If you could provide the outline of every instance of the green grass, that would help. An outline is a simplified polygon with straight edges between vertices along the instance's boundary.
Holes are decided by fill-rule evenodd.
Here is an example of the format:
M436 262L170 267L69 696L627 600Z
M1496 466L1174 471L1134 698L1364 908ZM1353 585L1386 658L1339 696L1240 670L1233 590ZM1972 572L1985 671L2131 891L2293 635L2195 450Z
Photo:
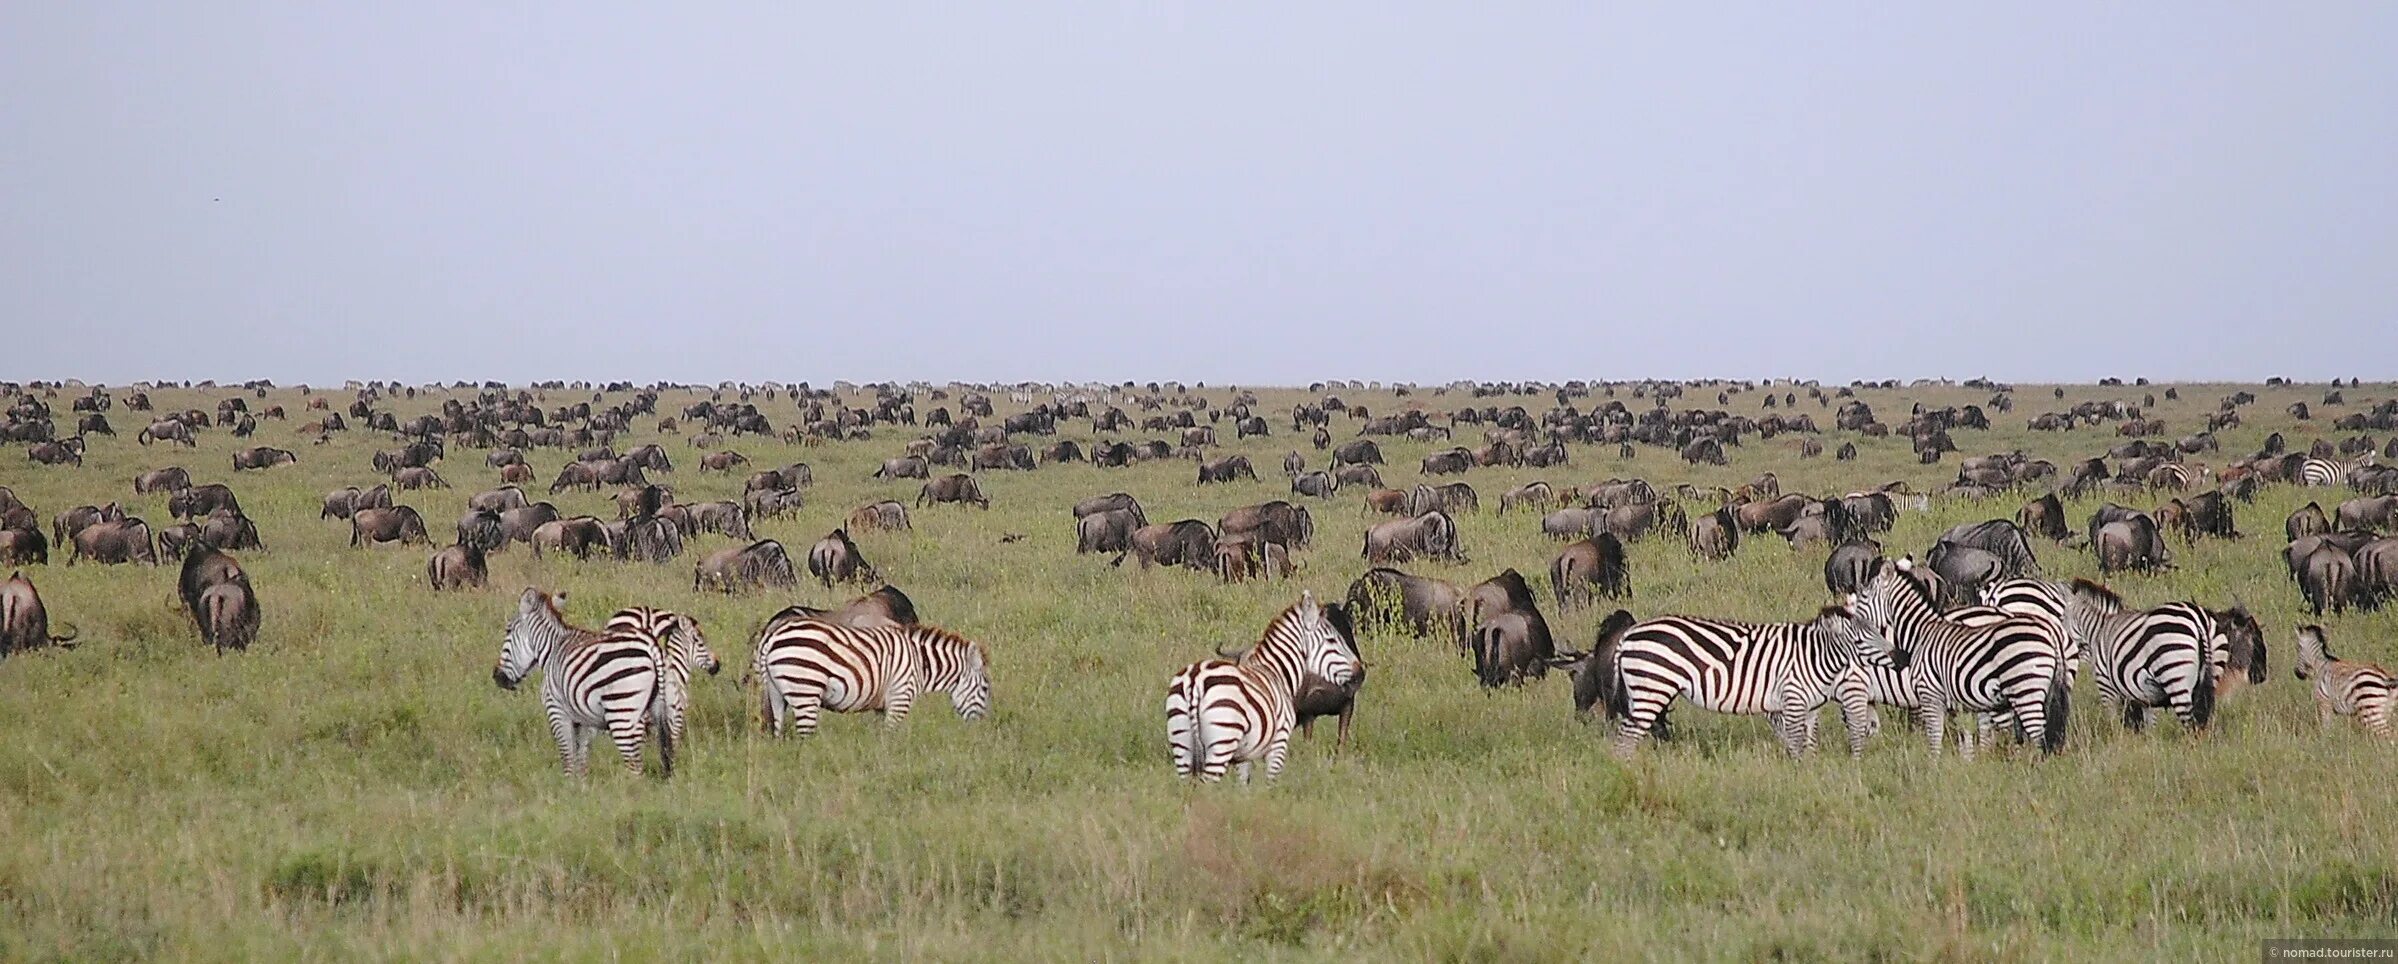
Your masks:
M1190 462L984 474L993 509L917 509L914 533L860 535L863 551L935 621L986 643L993 653L996 717L966 725L936 699L895 733L870 718L835 716L812 742L763 739L739 677L758 623L787 602L836 603L849 592L695 596L689 562L727 540L707 535L667 567L495 555L491 591L437 596L423 586L424 548L351 550L345 524L316 519L323 491L371 481L375 432L308 447L290 422L265 422L255 442L295 448L302 462L267 472L228 472L236 440L215 429L192 451L133 444L143 416L118 409L81 470L0 460L0 480L42 514L113 499L164 526L164 497L132 494L135 473L170 463L235 486L270 548L243 556L267 612L259 646L221 660L203 649L173 600L171 568L32 567L55 620L79 625L81 645L0 664L0 958L572 957L1297 958L2218 958L2251 955L2263 937L2385 934L2398 910L2398 808L2387 788L2398 751L2348 727L2319 730L2306 689L2289 678L2290 628L2307 619L2277 557L2283 515L2321 493L2274 487L2237 515L2247 540L2176 548L2177 571L2115 581L2133 601L2245 599L2267 623L2274 679L2230 699L2213 733L2194 739L2169 721L2135 736L2100 718L2085 685L2063 756L1927 761L1917 735L1892 724L1861 759L1784 760L1761 720L1677 713L1682 738L1619 762L1574 715L1561 677L1490 694L1445 643L1371 637L1355 752L1333 757L1326 729L1272 786L1179 785L1163 747L1162 689L1174 669L1257 632L1302 586L1335 597L1361 572L1359 491L1314 504L1319 540L1295 583L1223 586L1196 572L1119 570L1072 552L1071 502L1123 488L1162 523L1285 495L1279 457L1292 447L1325 461L1285 427L1294 391L1270 391L1263 406L1278 434L1222 446L1251 456L1267 481L1198 488ZM582 782L561 776L533 689L505 693L488 682L506 616L526 584L568 590L577 623L637 602L695 613L728 670L698 683L683 768L665 783L600 766ZM1657 449L1628 462L1583 446L1566 469L1475 469L1485 511L1459 519L1471 565L1415 567L1466 584L1513 565L1544 591L1552 552L1532 514L1496 515L1499 492L1534 477L1564 485L1620 476L1732 486L1771 468L1787 490L1826 494L1902 479L1927 491L1953 478L1954 465L1918 466L1900 439L1860 440L1860 461L1800 460L1789 436L1735 448L1730 468L1690 468ZM1796 619L1823 602L1820 549L1795 553L1770 537L1723 564L1695 564L1676 543L1634 545L1635 612ZM805 459L818 479L804 512L757 526L798 556L856 506L916 489L867 477L913 433L877 426L875 440L804 449L745 437L732 445L761 467ZM2162 390L2082 386L2061 403L2028 386L1994 432L1956 432L1968 455L2019 448L2064 463L2118 441L2111 433L2029 434L2023 420L2072 401ZM2340 408L2295 427L2280 409L2320 388L2262 389L2216 466L2283 428L2302 449ZM458 489L401 495L445 539L468 494L497 482L477 451L457 450L440 469ZM1947 526L2015 512L2010 498L1906 514L1885 544L1920 553ZM2344 656L2398 662L2391 614L2326 619ZM697 451L669 436L678 499L737 498L741 479L697 473ZM1886 422L1903 421L1910 401L1980 403L1988 393L1939 387L1866 393ZM2233 386L2185 386L2158 410L2182 435ZM1384 439L1387 481L1407 485L1428 445ZM1548 608L1564 643L1585 647L1601 613ZM2095 575L2092 559L2041 543L2052 573ZM221 391L153 391L160 408L212 407ZM568 493L560 508L614 517L604 495ZM1400 404L1388 392L1341 392L1380 413ZM1414 398L1443 412L1475 402L1423 392ZM544 484L565 455L530 453ZM405 417L435 407L429 395L391 406ZM652 418L618 446L654 439ZM780 427L792 408L759 400ZM667 392L662 414L696 397Z

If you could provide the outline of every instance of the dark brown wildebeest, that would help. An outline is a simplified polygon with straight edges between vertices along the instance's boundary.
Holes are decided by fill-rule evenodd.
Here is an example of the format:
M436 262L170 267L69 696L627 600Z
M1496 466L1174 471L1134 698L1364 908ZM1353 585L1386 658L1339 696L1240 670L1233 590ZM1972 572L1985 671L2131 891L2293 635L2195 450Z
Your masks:
M437 551L429 560L427 570L427 583L436 591L485 588L489 582L485 551L479 544L461 542Z
M811 547L808 560L809 571L828 588L838 582L871 583L880 578L873 566L865 560L861 551L850 537L846 529L837 528Z
M399 506L356 510L351 516L352 528L351 546L356 547L368 543L431 544L427 528L421 517L413 507Z
M2070 528L2065 518L2063 509L2056 493L2052 491L2028 503L2019 511L2016 521L2019 527L2028 533L2054 541L2062 542L2070 535Z
M1333 461L1340 464L1385 464L1377 443L1370 439L1356 439L1342 444L1333 450Z
M501 513L485 508L472 508L460 517L456 525L456 543L474 547L480 553L498 551L506 545L508 540L502 522Z
M1356 697L1363 684L1366 668L1356 642L1356 634L1349 608L1343 604L1328 604L1320 607L1324 617L1340 636L1359 666L1348 683L1336 685L1312 673L1304 677L1292 701L1296 723L1304 738L1312 739L1312 721L1323 716L1338 716L1338 730L1335 743L1336 753L1348 746Z
M1279 544L1262 540L1253 533L1220 539L1216 542L1214 567L1222 582L1237 582L1255 578L1288 578L1296 572L1296 567L1290 558L1288 549Z
M1468 617L1473 626L1470 638L1477 679L1487 688L1519 683L1528 677L1545 676L1556 654L1549 628L1525 579L1512 567L1468 591Z
M2214 680L2216 705L2220 707L2224 699L2246 686L2265 683L2269 677L2268 652L2261 624L2243 605L2236 602L2230 610L2208 610L2229 649L2227 663Z
M751 588L797 586L796 571L782 544L770 538L749 544L720 550L704 558L695 565L693 589L714 588L727 594Z
M874 474L874 478L889 480L904 478L928 479L930 463L926 458L910 455L885 460Z
M1306 508L1283 500L1273 500L1261 504L1237 508L1221 518L1217 526L1220 539L1254 535L1259 541L1274 543L1289 549L1305 549L1311 544L1314 531L1312 516Z
M1353 618L1370 626L1392 626L1419 638L1443 633L1463 654L1467 647L1465 616L1465 593L1454 584L1435 578L1417 576L1387 567L1375 567L1351 584L1346 595L1347 605Z
M709 453L700 459L700 470L728 473L736 466L747 464L749 460L740 453L728 450Z
M597 490L601 484L598 473L591 464L580 462L570 462L562 467L559 474L549 488L550 494L558 494L570 488Z
M922 486L916 503L917 507L940 503L971 504L986 510L990 507L990 501L973 476L960 473L929 481Z
M448 483L431 468L422 466L400 467L392 473L392 485L397 489L405 491L432 488L449 488Z
M179 519L203 517L221 508L229 508L237 512L241 511L241 506L231 489L223 484L194 485L171 493L168 500L169 513Z
M509 485L479 493L469 498L467 505L471 509L500 513L530 504L529 498L521 488L513 485Z
M1338 492L1338 481L1324 470L1299 473L1292 478L1291 491L1295 494L1329 499Z
M1419 483L1409 490L1407 509L1408 515L1420 515L1426 512L1439 511L1455 514L1477 512L1479 508L1479 496L1469 483L1456 482L1438 486Z
M1097 553L1121 553L1129 550L1131 534L1142 527L1140 517L1131 509L1108 509L1080 516L1076 521L1076 554Z
M770 633L782 624L795 619L812 619L863 628L875 628L918 624L919 617L910 599L895 586L886 585L853 600L834 611L803 605L789 606L770 617L760 635Z
M66 634L53 636L45 607L34 585L20 572L16 572L4 583L0 583L0 657L53 644L68 645L78 636L72 625L66 625Z
M1202 464L1198 471L1198 484L1221 483L1243 478L1253 481L1258 479L1248 457L1240 455L1231 455Z
M1551 569L1552 583L1561 611L1569 611L1588 604L1595 595L1611 598L1629 598L1632 593L1628 563L1623 545L1612 533L1601 533L1568 545L1554 558Z
M1689 550L1693 556L1703 559L1720 561L1728 558L1736 552L1739 544L1740 527L1734 517L1731 507L1725 506L1692 522L1686 541Z
M1543 534L1552 539L1571 540L1586 538L1598 531L1595 526L1599 517L1597 510L1578 507L1566 507L1549 512L1542 518L1541 527Z
M511 542L531 542L534 532L543 524L558 520L562 516L553 504L543 501L499 513L503 538Z
M1434 511L1410 518L1377 523L1366 532L1361 555L1371 563L1384 564L1418 558L1439 559L1461 564L1467 560L1458 542L1454 520L1444 512Z
M2169 559L2161 533L2154 518L2145 513L2135 513L2129 517L2106 523L2099 528L2093 543L2102 573L2130 570L2151 572L2168 567Z
M566 552L586 561L594 551L613 553L620 541L605 522L594 516L585 515L544 522L535 529L529 542L537 559L549 551Z
M37 528L29 527L0 528L0 565L48 565L49 542Z
M1519 506L1546 511L1555 501L1556 495L1552 486L1547 481L1533 481L1501 494L1499 511L1504 514Z
M1861 591L1868 581L1874 568L1882 558L1882 545L1870 539L1862 539L1842 543L1834 548L1827 558L1824 571L1827 590L1837 597Z
M1334 479L1341 485L1352 485L1378 489L1383 487L1384 483L1379 471L1374 465L1361 463L1335 465L1333 472Z
M2333 545L2320 545L2299 562L2296 574L2303 595L2315 615L2320 617L2327 608L2336 613L2345 611L2349 604L2358 600L2357 568L2351 554Z
M231 457L231 464L234 471L265 469L280 465L297 463L296 454L288 450L262 446L234 452Z
M198 595L193 615L203 641L214 646L220 655L229 649L244 650L255 640L262 620L259 604L245 572L236 567L225 580L209 586Z
M178 466L171 466L146 472L136 477L133 484L134 490L137 494L145 494L153 492L170 492L190 487L192 483L188 471Z
M2285 531L2289 541L2294 542L2306 536L2322 534L2332 531L2329 520L2318 503L2311 502L2288 516L2285 523Z
M1121 566L1127 557L1137 558L1144 570L1154 565L1178 565L1194 569L1206 569L1214 564L1215 531L1206 523L1192 518L1172 523L1144 526L1132 532L1125 551L1111 561L1111 566Z
M156 553L163 558L182 558L193 546L202 544L201 528L197 523L183 522L160 529L156 534Z
M156 564L150 529L144 521L137 518L126 519L96 523L78 531L69 544L71 548L68 564L72 565L84 557L103 564L121 564L134 562Z
M2348 499L2338 505L2333 516L2334 528L2342 530L2382 530L2390 528L2394 519L2398 519L2398 495L2377 495Z
M59 544L70 544L77 533L97 523L118 521L127 517L118 504L112 501L103 506L84 505L62 511L53 519L52 542Z
M1073 509L1073 514L1077 519L1101 512L1116 510L1125 510L1130 512L1140 525L1148 525L1145 511L1137 499L1126 492L1115 492L1107 495L1088 498L1077 503Z
M848 519L848 528L861 532L884 531L905 531L912 528L907 506L894 500L883 500L853 510Z
M260 550L264 548L257 527L251 519L232 509L220 509L207 516L199 525L198 538L213 547L220 549Z
M1463 474L1475 465L1473 452L1461 447L1451 449L1423 457L1420 463L1420 474L1429 475Z

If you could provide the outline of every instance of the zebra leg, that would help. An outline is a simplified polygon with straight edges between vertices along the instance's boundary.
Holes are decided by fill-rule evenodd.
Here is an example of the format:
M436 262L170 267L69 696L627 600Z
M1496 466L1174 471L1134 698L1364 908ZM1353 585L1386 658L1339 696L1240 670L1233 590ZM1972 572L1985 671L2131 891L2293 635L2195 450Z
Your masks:
M804 738L812 736L817 730L822 710L821 693L792 697L788 709L797 736Z
M2147 707L2136 701L2125 699L2121 707L2121 714L2124 725L2133 732L2138 733L2144 731L2146 711Z
M549 724L558 749L563 770L568 776L580 776L582 771L579 749L580 735L574 726L561 714L553 712L549 714Z
M1915 711L1916 720L1923 732L1932 755L1936 757L1944 753L1946 713L1945 705L1933 699L1919 699L1919 705Z
M886 697L885 708L885 729L896 728L905 721L911 710L915 694L913 685L903 685L895 681Z
M1269 744L1265 757L1265 776L1270 781L1278 778L1286 763L1290 744L1288 728L1284 728ZM1244 782L1246 782L1246 765L1244 765Z
M2338 714L2336 708L2331 701L2318 691L2316 698L2320 726L2326 730L2334 726ZM2371 729L2371 708L2360 708L2359 719L2366 723L2367 727Z
M633 713L610 718L606 723L611 738L627 770L638 777L643 772L643 758L642 745L646 722L643 714ZM670 772L671 762L667 766Z
M1866 742L1879 728L1879 720L1869 702L1869 696L1861 675L1852 672L1841 677L1836 692L1840 712L1848 738L1848 746L1852 757L1861 757Z

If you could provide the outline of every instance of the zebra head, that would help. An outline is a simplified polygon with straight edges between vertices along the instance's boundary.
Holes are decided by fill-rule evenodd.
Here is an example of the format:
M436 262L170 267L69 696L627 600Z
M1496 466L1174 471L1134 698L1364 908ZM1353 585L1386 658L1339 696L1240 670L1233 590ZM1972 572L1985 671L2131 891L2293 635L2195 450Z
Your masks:
M1348 685L1361 671L1360 661L1335 623L1310 591L1304 591L1301 602L1288 613L1285 621L1300 644L1303 663L1306 671L1337 687ZM1276 634L1271 627L1268 633L1269 638Z
M932 688L949 694L954 709L963 720L974 721L987 717L991 711L991 692L986 653L982 646L961 636L928 626L908 626L901 629L918 646L923 663L927 670L926 682Z
M673 627L674 641L669 647L669 651L680 648L688 668L702 668L711 675L717 674L722 668L718 658L707 645L697 620L687 615L676 613Z
M563 593L553 595L528 587L521 596L518 609L507 625L501 654L493 672L493 682L504 689L513 690L544 660L564 635L564 624L557 607L565 598Z
M1893 564L1877 558L1869 569L1865 587L1861 591L1848 594L1844 601L1853 629L1859 660L1869 665L1898 670L1908 668L1912 654L1894 640L1893 624L1899 617L1898 610L1901 594L1915 594L1919 602L1922 589L1907 575L1913 564L1910 557L1903 557Z

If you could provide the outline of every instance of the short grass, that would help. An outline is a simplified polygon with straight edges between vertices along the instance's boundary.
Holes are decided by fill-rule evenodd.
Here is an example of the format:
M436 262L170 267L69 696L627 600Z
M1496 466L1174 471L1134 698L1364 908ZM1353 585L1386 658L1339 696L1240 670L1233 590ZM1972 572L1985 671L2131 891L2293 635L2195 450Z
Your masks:
M2278 560L2282 516L2320 493L2279 486L2238 512L2247 540L2180 547L2177 571L2115 582L2134 601L2245 599L2267 621L2275 678L2232 699L2214 731L2196 739L2169 722L2135 736L2098 717L2086 686L2062 757L1927 761L1916 735L1892 725L1863 758L1783 759L1761 721L1680 713L1683 738L1619 762L1572 712L1562 679L1486 693L1444 644L1373 637L1355 751L1337 758L1321 732L1274 786L1183 786L1167 767L1160 702L1168 674L1223 643L1247 640L1303 587L1334 597L1361 571L1359 492L1312 504L1320 539L1296 582L1223 586L1197 572L1120 570L1074 552L1067 507L1080 497L1126 489L1163 522L1286 495L1276 467L1292 447L1322 463L1285 415L1301 391L1263 392L1276 435L1221 446L1250 455L1267 480L1199 488L1189 462L984 474L993 509L923 508L911 534L860 536L864 551L937 622L987 642L995 656L996 717L969 726L936 701L894 733L868 718L835 717L812 742L763 739L739 676L758 623L787 602L835 603L849 592L694 595L688 563L720 536L666 567L496 555L491 591L437 596L422 584L426 549L350 549L343 523L317 520L322 492L371 481L376 432L302 445L303 395L277 390L293 421L266 422L254 442L295 448L302 462L267 472L229 472L234 439L214 429L191 451L133 444L143 417L119 407L81 470L0 461L0 480L42 513L114 499L163 526L164 497L132 494L135 473L170 463L236 487L270 547L245 557L268 614L259 647L224 659L205 651L173 601L171 569L56 565L31 569L56 619L81 626L81 646L0 662L0 949L12 958L819 958L842 952L901 958L1972 959L2245 957L2266 937L2387 934L2398 911L2397 751L2345 726L2325 731L2288 669L2290 628L2306 619ZM699 686L683 769L669 782L599 767L581 782L560 775L534 693L498 691L488 677L517 589L567 589L580 623L635 602L696 613L728 669ZM1497 515L1497 494L1530 478L1734 484L1773 469L1787 490L1828 494L1900 479L1930 491L1955 469L1915 464L1901 439L1860 440L1860 461L1801 460L1787 437L1740 446L1729 469L1577 446L1570 468L1474 470L1486 509L1460 520L1471 564L1428 570L1467 583L1512 565L1542 585L1553 549L1531 514ZM1695 564L1676 543L1634 545L1635 611L1797 619L1822 602L1821 553L1758 539L1725 564ZM818 480L805 511L758 527L800 554L858 504L916 491L868 475L912 433L878 425L874 440L806 448L746 437L731 444L762 466L804 459ZM2018 448L2065 463L2118 441L2111 433L2029 434L2024 419L2075 400L2140 397L2162 388L2024 387L1996 431L1956 433L1970 454ZM2261 395L2214 465L2285 429L2302 449L2341 408L2295 424L2281 409L2322 389L2252 387ZM458 450L440 467L458 489L402 495L444 536L469 493L496 483L478 451ZM1940 502L1903 518L1887 544L1919 553L1946 526L2015 512L2014 500ZM2390 614L2330 618L2335 645L2355 658L2398 659ZM679 498L736 498L742 479L697 473L697 451L668 436ZM1893 425L1915 400L1964 405L1988 393L1939 386L1864 393ZM2183 435L2233 386L2187 386L2156 409ZM1342 391L1371 410L1549 402ZM1384 439L1389 482L1407 485L1428 445ZM1598 615L1550 609L1565 642L1586 646ZM206 407L232 390L154 390L160 408ZM2052 572L2094 574L2090 558L2042 545ZM568 493L562 509L613 516L602 495ZM388 403L405 416L433 408L427 395ZM544 483L566 455L533 452ZM621 445L658 439L648 419ZM662 414L702 396L673 390ZM793 409L759 399L780 426ZM1726 406L1758 413L1760 393ZM2349 390L2352 406L2389 390Z

